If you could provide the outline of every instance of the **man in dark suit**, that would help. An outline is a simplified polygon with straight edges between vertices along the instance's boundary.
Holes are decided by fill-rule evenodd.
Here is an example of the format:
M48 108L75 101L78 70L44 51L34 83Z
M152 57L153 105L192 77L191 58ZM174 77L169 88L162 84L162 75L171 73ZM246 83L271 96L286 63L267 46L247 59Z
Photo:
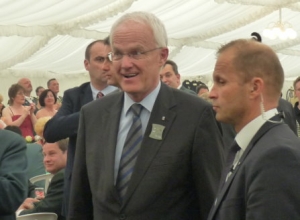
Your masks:
M278 113L277 107L284 79L283 69L275 52L269 47L253 40L237 40L229 43L220 48L218 52L216 65L213 74L214 85L210 93L217 120L223 122L232 124L237 132L235 142L229 152L222 177L217 197L209 215L208 220L222 220L267 219L277 220L286 219L300 219L300 178L299 174L300 166L300 142L293 132L282 120L282 115Z
M218 186L223 162L222 142L220 133L211 106L196 96L192 96L167 86L160 82L160 71L168 57L167 38L164 26L159 19L150 13L142 12L135 12L122 16L113 26L111 32L112 48L114 52L109 54L116 72L118 83L124 92L112 94L98 101L90 103L82 108L78 133L74 166L74 174L72 178L69 220L106 219L129 219L133 220L148 219L165 220L188 219L206 219Z
M283 117L283 121L290 127L293 132L297 135L297 131L296 118L295 113L293 107L291 103L281 98L279 100L278 106L277 108L278 112L282 113Z
M61 210L63 199L64 172L64 169L66 165L67 153L68 139L64 139L54 143L45 143L43 146L44 164L47 171L53 175L45 196L46 197L27 198L19 208L17 213L19 215L23 215L35 213L46 212L55 212L58 216L58 220L62 220L66 219L61 215Z
M90 82L85 83L80 86L65 91L61 108L53 118L49 120L44 129L44 137L47 142L55 142L64 138L69 137L68 155L67 164L65 171L65 182L64 195L63 214L67 216L67 211L68 205L72 171L75 152L76 140L79 121L79 112L82 106L96 99L99 92L101 92L104 96L115 90L115 87L109 86L107 84L106 74L111 72L111 64L106 55L110 52L110 49L108 38L104 40L98 40L91 43L86 48L84 64L87 71L89 71L90 78Z
M15 220L15 212L20 205L27 196L27 191L28 187L26 175L27 170L26 145L24 138L10 131L4 130L0 130L0 191L0 220Z
M160 73L160 77L162 82L171 87L177 89L179 89L190 94L196 95L197 94L193 91L183 86L180 81L180 74L179 74L177 65L174 61L170 60L167 60L164 65Z

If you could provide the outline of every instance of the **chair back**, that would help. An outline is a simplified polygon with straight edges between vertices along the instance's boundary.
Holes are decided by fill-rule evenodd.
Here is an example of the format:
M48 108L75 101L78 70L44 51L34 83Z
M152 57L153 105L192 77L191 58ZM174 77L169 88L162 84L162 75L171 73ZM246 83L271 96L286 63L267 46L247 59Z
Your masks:
M19 220L57 220L58 217L57 214L48 212L43 212L45 213L41 212L43 213L38 213L28 214L19 216L18 215L16 219Z
M44 174L40 175L30 178L30 181L33 185L36 182L44 180L45 182L45 188L44 186L45 194L46 194L50 181L53 176L52 174L48 173L49 174Z

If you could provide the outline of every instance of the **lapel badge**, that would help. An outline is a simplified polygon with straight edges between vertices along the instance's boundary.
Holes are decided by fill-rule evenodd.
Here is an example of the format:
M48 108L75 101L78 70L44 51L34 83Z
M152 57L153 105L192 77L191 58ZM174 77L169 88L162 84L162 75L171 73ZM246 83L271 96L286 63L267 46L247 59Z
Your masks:
M152 129L150 134L149 137L157 140L162 140L162 135L165 128L165 126L157 124L152 124Z

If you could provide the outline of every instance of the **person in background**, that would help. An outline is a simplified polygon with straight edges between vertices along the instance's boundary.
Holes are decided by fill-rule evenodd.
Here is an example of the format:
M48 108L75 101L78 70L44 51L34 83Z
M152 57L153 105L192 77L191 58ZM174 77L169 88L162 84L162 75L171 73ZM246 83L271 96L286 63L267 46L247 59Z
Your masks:
M300 103L299 105L300 101L300 76L296 78L293 84L294 89L294 93L295 97L299 100L294 104L294 110L296 119L297 129L297 136L300 137Z
M200 98L201 94L205 93L208 94L209 92L209 91L208 87L204 84L199 84L201 85L197 86L196 91L197 94Z
M16 220L15 212L26 197L28 189L28 181L26 173L27 171L26 145L24 138L10 131L4 130L0 130L0 141L1 139L0 148L0 220Z
M65 175L64 200L63 207L63 215L67 217L70 192L71 179L76 148L76 141L79 122L79 113L82 106L94 100L102 98L116 90L117 88L107 84L107 75L112 71L111 67L111 63L108 58L108 54L111 50L108 38L91 42L87 47L85 53L84 65L90 76L90 82L83 83L82 85L66 90L64 93L62 105L56 115L50 120L47 123L44 130L44 136L47 142L54 142L64 138L70 137L68 149L68 157Z
M165 28L161 21L152 14L145 12L134 12L121 16L112 27L110 36L112 49L109 57L116 72L117 81L124 92L116 92L101 99L83 106L81 110L71 188L70 207L68 219L72 220L93 219L123 219L206 220L210 208L215 197L223 163L223 148L221 134L210 105L196 96L172 88L160 82L160 71L168 57L167 36Z
M39 102L39 98L41 93L45 90L44 87L40 86L38 86L35 91L37 96L36 99L36 104L35 102L36 106L35 115L37 111L41 109L41 106Z
M49 80L48 79L47 85L48 89L49 89L55 94L56 100L57 100L55 106L57 111L61 106L63 97L62 97L58 95L59 91L59 84L57 80L58 79L53 78Z
M221 122L232 124L237 134L228 154L226 167L224 168L218 193L207 220L278 219L299 219L300 213L300 178L299 174L300 166L300 141L289 127L282 121L282 115L277 112L278 103L284 80L284 72L276 53L268 46L253 40L239 39L230 42L221 47L217 53L217 60L213 74L214 84L210 92L213 108L216 113L216 119Z
M57 98L55 94L52 90L48 89L42 92L39 98L39 102L42 108L36 114L36 118L38 119L42 117L46 117L48 116L53 117L57 112L55 105L57 101Z
M45 143L44 134L43 135L45 126L45 124L52 118L48 116L49 117L42 117L38 119L37 120L37 121L34 127L34 130L36 134L36 138L35 138L38 144L42 145L41 146Z
M23 87L18 84L13 84L9 89L8 93L9 99L9 106L4 109L3 112L3 116L5 119L5 123L8 125L13 125L17 126L21 129L23 138L30 137L32 141L34 138L34 134L33 127L36 121L36 117L34 114L34 110L35 108L33 103L29 106L23 106L25 101L25 95Z
M182 90L183 91L194 95L197 94L193 91L183 86L180 81L180 74L179 74L177 65L174 61L170 60L167 60L162 69L160 73L160 78L162 82L169 86L173 88Z
M23 105L26 106L32 106L36 107L34 103L37 103L37 98L32 96L31 97L32 88L33 90L32 85L30 79L26 78L23 78L19 79L18 83L16 83L23 87L24 91L25 99L25 101ZM33 104L34 104L33 106L32 104Z
M45 143L42 148L44 157L44 164L47 171L53 175L50 183L44 198L28 198L24 200L24 201L17 211L17 215L20 216L28 214L44 212L52 212L58 214L58 220L66 220L61 214L61 210L63 199L64 171L65 165L66 167L67 153L68 139L64 139L54 143Z

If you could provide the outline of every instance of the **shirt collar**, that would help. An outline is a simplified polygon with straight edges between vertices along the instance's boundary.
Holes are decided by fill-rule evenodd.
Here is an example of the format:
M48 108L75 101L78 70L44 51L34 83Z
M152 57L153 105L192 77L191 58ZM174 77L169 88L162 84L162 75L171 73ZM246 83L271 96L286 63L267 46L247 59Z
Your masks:
M159 82L155 89L149 94L140 102L138 103L140 104L151 113L156 99L158 95L159 91L161 87L161 83L159 80ZM132 100L126 92L124 92L124 112L122 112L126 115L128 112L128 111L132 104L136 103L136 102Z
M102 90L97 90L90 82L90 86L92 91L93 99L95 100L97 96L98 92L102 92L104 96L105 96L117 89L117 87L111 86L109 85Z
M264 113L264 118L260 115L254 119L245 126L243 127L241 131L237 134L235 139L239 146L244 150L245 150L254 136L257 132L262 126L266 121L275 116L278 112L276 108L269 110Z

